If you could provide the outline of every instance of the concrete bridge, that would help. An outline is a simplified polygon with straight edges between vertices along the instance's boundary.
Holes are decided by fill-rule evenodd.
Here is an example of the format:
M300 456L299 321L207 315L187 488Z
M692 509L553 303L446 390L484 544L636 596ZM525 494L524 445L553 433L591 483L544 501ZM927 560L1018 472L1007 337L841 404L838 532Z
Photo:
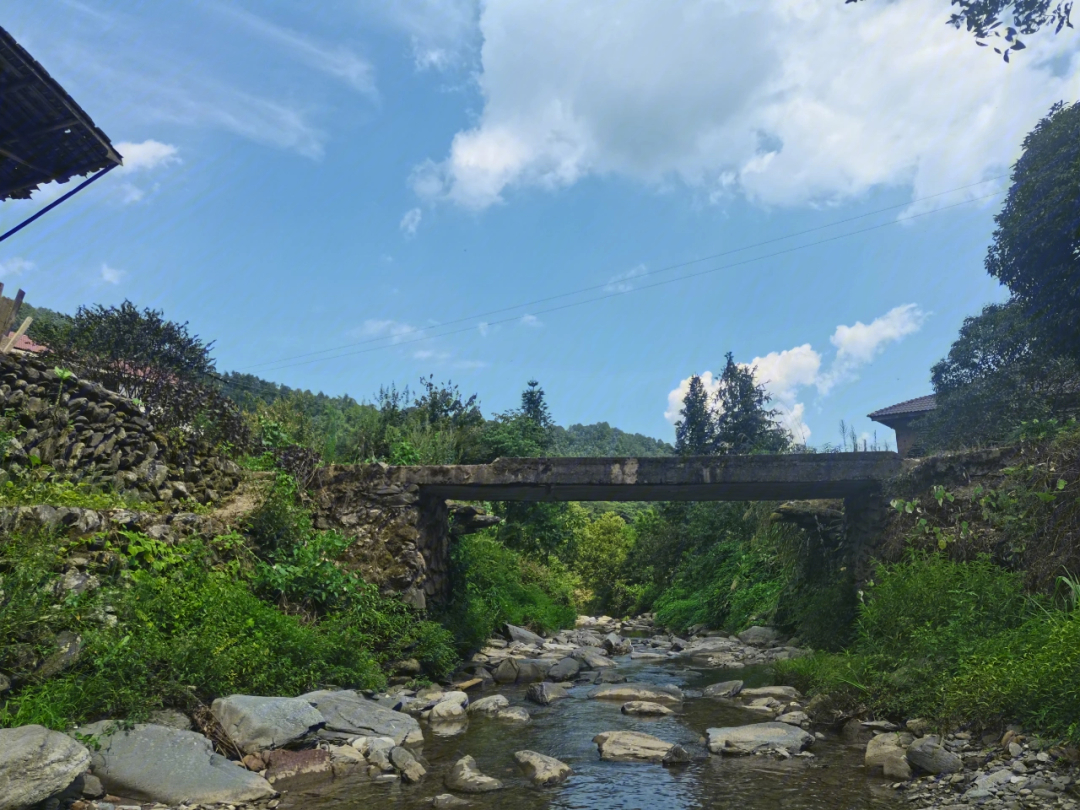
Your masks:
M854 564L859 565L885 521L882 482L900 473L902 461L895 452L690 457L498 459L490 464L393 467L381 464L330 467L321 469L312 483L317 527L338 530L357 539L350 551L350 562L370 580L405 594L407 599L418 606L444 601L449 593L449 559L448 500L497 501L670 501L844 499L844 537Z

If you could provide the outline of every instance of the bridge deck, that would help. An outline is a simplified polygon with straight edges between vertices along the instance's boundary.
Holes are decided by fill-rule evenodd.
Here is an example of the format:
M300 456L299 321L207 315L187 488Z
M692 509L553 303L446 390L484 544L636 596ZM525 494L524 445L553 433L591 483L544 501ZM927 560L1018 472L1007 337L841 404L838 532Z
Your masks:
M418 486L427 495L462 500L579 501L645 501L770 500L836 498L859 494L879 487L882 481L901 472L901 459L896 453L886 452L736 456L620 458L547 458L501 459L487 465L464 465L391 467L388 472L393 483Z

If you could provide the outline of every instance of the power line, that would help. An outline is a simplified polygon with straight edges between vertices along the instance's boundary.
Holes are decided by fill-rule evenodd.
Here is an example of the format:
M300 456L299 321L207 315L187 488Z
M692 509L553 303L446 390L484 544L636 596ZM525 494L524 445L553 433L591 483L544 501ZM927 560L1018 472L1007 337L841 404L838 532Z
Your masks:
M529 314L540 315L563 310L699 277L720 271L795 252L926 216L1000 195L1005 191L996 192L894 220L767 254L652 283L623 290L617 290L604 295L535 311ZM334 360L385 349L473 331L479 324L473 324L468 327L426 335L408 340L370 347L327 357L314 357L295 363L276 365L267 371L275 371L327 360ZM489 322L486 326L494 326L518 320L520 315L509 317ZM429 328L413 330L419 332L454 324L470 318L450 322ZM567 293L539 300L552 300L577 293ZM610 286L605 284L577 291L584 292ZM273 363L296 358L285 358ZM354 346L374 341L365 341ZM390 336L395 339L401 335ZM503 310L518 307L508 307Z
M337 346L263 362L241 367L241 371L285 362L291 360L306 358L386 340L396 340L404 335L415 334L454 325L497 314L610 287L613 281L603 283L496 309L474 314L427 327L417 327L401 331L394 335L384 335ZM841 225L871 216L911 205L1008 177L1008 175L1000 175L966 185L822 225L721 252L641 273L633 277L638 279L667 272L703 262ZM956 205L934 210L946 210ZM388 345L401 345L399 341Z

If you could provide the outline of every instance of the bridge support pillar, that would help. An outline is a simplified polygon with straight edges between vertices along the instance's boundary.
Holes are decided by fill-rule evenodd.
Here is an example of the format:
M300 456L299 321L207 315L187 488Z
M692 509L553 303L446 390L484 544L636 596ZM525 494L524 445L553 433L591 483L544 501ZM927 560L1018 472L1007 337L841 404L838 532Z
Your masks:
M886 525L888 505L879 486L856 495L850 495L844 498L844 543L847 549L848 564L853 571L856 587L861 591L873 574L872 567L873 556L883 538Z

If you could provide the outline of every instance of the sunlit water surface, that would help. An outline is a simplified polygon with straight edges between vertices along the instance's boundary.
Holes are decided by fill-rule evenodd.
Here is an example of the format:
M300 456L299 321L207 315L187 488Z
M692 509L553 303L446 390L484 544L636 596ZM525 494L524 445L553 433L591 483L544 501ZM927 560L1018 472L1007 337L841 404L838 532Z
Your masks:
M897 808L906 804L878 777L868 777L861 767L864 746L848 745L834 735L813 745L814 758L729 757L707 756L703 738L706 728L760 722L761 716L708 699L688 699L679 715L661 718L632 717L621 714L619 703L586 699L591 687L576 687L569 698L544 709L524 701L524 686L501 689L513 706L526 706L532 714L532 723L521 725L474 717L465 733L449 738L433 737L426 727L423 753L430 770L422 784L374 784L362 778L338 780L323 787L291 791L282 798L281 810L412 810L430 806L430 797L447 792L442 779L452 764L463 755L473 755L481 771L504 782L502 791L464 797L476 808L618 810L673 810L685 808L737 808L748 810L792 810L864 808ZM692 764L675 769L652 764L601 762L592 736L607 730L638 730L684 746L696 757ZM673 659L657 662L625 662L620 669L634 683L674 683L683 688L700 689L711 683L740 677L750 686L763 684L763 674L750 671L696 671ZM516 767L512 754L524 748L555 757L570 765L575 772L561 787L533 788Z

